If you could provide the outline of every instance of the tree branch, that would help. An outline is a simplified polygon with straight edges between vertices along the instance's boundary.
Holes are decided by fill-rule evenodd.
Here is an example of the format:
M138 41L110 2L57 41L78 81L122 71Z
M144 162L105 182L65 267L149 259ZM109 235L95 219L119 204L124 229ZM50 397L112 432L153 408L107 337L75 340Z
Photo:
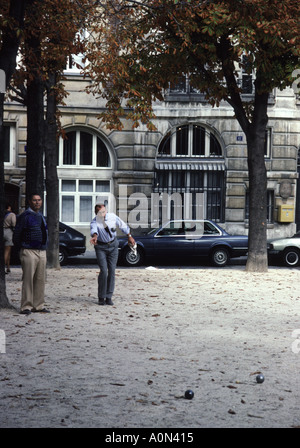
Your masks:
M27 90L25 86L23 85L21 85L19 89L15 88L14 86L10 84L9 87L9 91L11 91L15 93L17 95L13 95L10 93L8 93L9 98L21 104L26 105L27 101Z
M233 49L228 35L223 35L220 40L220 43L217 47L217 52L222 64L223 71L226 82L229 95L227 99L228 103L232 106L244 132L247 134L250 124L245 111L241 97L241 93L239 88L237 84L237 80L235 74L235 69L233 60L232 56L233 52Z

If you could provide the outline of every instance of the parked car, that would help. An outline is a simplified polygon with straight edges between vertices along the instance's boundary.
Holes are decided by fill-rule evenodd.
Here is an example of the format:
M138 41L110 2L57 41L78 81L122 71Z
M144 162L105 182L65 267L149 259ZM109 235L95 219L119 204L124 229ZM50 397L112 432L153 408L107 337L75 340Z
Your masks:
M300 265L300 230L296 234L291 237L278 239L268 240L268 254L273 257L280 258L286 266L291 267L295 267Z
M120 259L126 266L138 266L144 263L146 257L154 256L158 258L165 257L181 260L181 258L194 258L201 257L208 258L213 265L220 267L225 266L231 258L243 256L247 254L248 250L248 236L229 235L224 229L214 222L207 220L174 220L159 228L152 229L145 234L138 236L134 236L137 244L136 253L129 248L126 238L119 238L119 249Z
M59 221L59 260L61 265L67 264L68 257L79 255L85 253L86 249L86 237L82 233L63 223ZM13 246L11 260L12 264L20 264L19 254Z
M59 260L61 265L66 265L68 257L84 254L86 250L86 237L82 233L63 223L59 221Z

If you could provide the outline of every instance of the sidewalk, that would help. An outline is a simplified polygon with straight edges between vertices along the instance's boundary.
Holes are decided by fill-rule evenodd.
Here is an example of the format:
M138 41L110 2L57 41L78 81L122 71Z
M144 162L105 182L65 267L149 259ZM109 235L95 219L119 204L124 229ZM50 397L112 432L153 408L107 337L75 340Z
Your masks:
M64 268L58 271L47 270L46 306L52 311L46 315L37 314L26 316L18 314L21 290L21 269L15 266L6 278L8 297L18 310L0 310L0 329L6 333L6 353L0 353L0 428L46 427L93 428L205 428L300 427L300 389L299 382L300 360L300 322L299 289L300 271L296 269L271 269L265 274L250 274L241 269L118 269L113 307L96 305L98 266L94 265L83 268ZM194 398L190 401L182 397L187 389L194 390ZM266 380L261 384L256 384L257 372L262 372Z

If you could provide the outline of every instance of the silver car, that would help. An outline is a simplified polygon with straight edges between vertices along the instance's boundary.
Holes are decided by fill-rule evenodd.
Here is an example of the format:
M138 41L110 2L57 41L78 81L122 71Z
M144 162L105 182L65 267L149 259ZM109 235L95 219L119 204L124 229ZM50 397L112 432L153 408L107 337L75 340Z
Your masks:
M285 265L289 267L295 267L300 265L300 230L294 236L286 238L272 240L268 241L268 254L271 256L280 257Z

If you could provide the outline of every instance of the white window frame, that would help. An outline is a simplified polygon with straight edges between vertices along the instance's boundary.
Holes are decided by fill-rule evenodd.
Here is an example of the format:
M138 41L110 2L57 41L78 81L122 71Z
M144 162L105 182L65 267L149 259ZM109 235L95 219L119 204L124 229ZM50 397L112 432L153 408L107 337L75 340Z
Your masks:
M214 158L214 157L218 158L223 157L223 154L215 156L210 154L210 137L212 133L209 129L202 124L194 123L187 124L187 123L180 126L175 127L171 132L170 139L170 155L166 156L169 158ZM193 155L193 129L196 127L202 127L205 131L205 153L202 155ZM183 155L176 153L176 136L179 129L186 126L188 126L188 140L187 144L188 146L188 150L187 154ZM223 152L222 147L219 141L222 154Z
M78 168L83 169L87 168L90 169L91 167L102 170L112 169L112 157L107 145L103 142L109 155L109 166L103 166L97 167L97 138L101 139L101 137L94 133L86 129L82 128L77 128L75 129L70 129L65 132L76 132L76 155L75 164L63 164L64 150L64 141L62 137L60 138L59 143L59 168ZM83 132L92 135L93 140L92 143L92 165L80 165L80 133Z
M10 167L14 165L16 148L16 128L15 124L11 123L8 123L4 122L4 126L9 128L9 161L3 163L5 167Z
M267 159L271 158L272 150L272 142L273 138L272 133L273 131L271 127L267 127L266 132L266 144L265 149L266 147L265 155L264 155L266 159Z
M108 179L84 179L82 178L72 179L68 177L63 177L59 179L59 189L60 193L59 208L59 215L61 221L68 225L85 226L90 223L94 216L94 207L97 202L101 199L103 202L107 201L107 207L108 211L114 211L114 207L115 207L113 194L111 193L112 185L112 181ZM74 197L74 221L68 221L63 219L63 197ZM91 197L91 208L90 219L86 221L80 221L80 198L84 196ZM80 181L88 181L92 182L92 191L79 191ZM98 181L107 182L109 187L109 191L103 192L96 191L96 186ZM63 191L63 181L67 181L74 181L75 189L74 191Z
M107 203L107 207L109 211L115 212L116 205L114 196L111 192L113 189L112 177L114 164L114 160L112 152L105 140L100 134L84 126L72 127L65 129L65 133L74 132L76 137L75 146L76 151L74 164L63 164L64 150L64 140L60 137L59 144L58 168L59 184L59 212L60 220L68 225L79 227L85 227L89 225L94 216L94 206L100 200ZM90 165L80 165L80 133L84 132L91 135L92 139L92 160ZM97 138L102 142L108 152L109 162L108 166L97 166ZM91 204L86 211L86 215L87 221L80 221L80 214L85 208L81 207L80 199L83 195L91 199ZM63 215L63 198L68 197L74 199L73 209L70 208L70 215L65 211L65 217ZM74 191L63 191L63 181L74 182ZM106 191L97 191L97 182L107 182ZM80 191L80 182L91 182L91 188L87 185L86 191ZM71 221L64 218L70 218L71 210L73 215Z
M87 65L87 61L83 61L84 57L85 59L85 54L80 53L78 54L72 54L67 57L66 63L66 67L64 71L65 76L66 75L80 75L82 71ZM77 37L79 36L80 40L84 40L89 38L89 34L87 30L81 30L83 31L77 33L76 36ZM76 66L79 65L80 67Z

